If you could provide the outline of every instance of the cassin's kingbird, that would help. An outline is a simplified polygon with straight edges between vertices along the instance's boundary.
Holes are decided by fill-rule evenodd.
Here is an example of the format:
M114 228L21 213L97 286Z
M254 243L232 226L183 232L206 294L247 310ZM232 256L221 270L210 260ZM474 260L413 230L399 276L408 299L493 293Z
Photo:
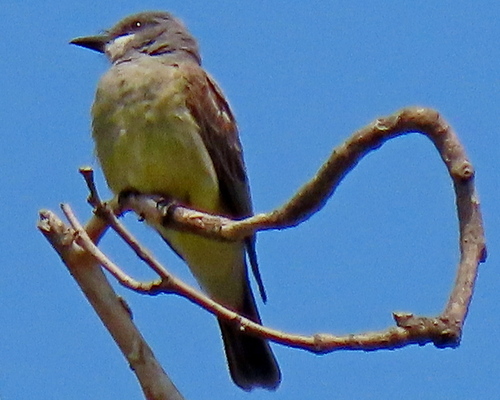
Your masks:
M71 43L106 54L112 64L111 68L100 80L92 109L93 131L97 156L109 186L115 194L132 191L148 194L159 194L196 209L233 218L242 218L253 214L248 182L235 120L222 92L216 83L203 69L197 43L181 22L167 12L145 12L127 17L101 35L76 38ZM175 252L183 258L203 289L214 299L256 322L261 322L249 283L245 259L247 253L264 300L265 296L258 272L254 237L238 242L223 242L159 226L154 226ZM278 365L267 341L244 333L226 321L219 320L230 372L235 383L245 390L260 387L274 390L279 385L281 377Z

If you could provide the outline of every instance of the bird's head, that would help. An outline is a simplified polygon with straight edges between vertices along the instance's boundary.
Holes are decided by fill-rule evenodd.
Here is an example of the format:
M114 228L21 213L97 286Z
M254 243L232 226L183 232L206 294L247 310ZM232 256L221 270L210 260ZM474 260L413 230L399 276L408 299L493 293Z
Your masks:
M106 54L112 63L129 60L143 55L154 56L173 54L183 57L189 57L201 64L201 59L197 43L195 39L181 22L169 13L165 12L143 12L126 17L110 29L99 35L74 38L70 43Z

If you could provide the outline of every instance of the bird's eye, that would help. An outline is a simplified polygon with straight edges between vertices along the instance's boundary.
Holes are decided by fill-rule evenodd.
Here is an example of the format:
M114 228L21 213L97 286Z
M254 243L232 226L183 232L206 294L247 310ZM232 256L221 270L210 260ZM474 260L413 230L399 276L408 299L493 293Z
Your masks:
M133 27L140 28L142 25L143 24L139 21L135 21L133 25L135 26Z

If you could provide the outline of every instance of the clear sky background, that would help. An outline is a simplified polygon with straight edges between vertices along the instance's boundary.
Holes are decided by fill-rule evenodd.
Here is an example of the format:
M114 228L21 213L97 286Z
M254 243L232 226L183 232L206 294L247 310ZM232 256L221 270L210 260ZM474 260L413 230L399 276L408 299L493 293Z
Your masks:
M199 40L205 65L222 86L238 118L256 212L269 211L285 202L317 169L333 149L357 129L377 118L413 104L437 108L456 130L476 168L489 248L488 262L482 265L460 348L440 350L431 345L368 353L343 351L322 356L274 345L284 378L278 392L243 393L229 380L215 318L176 296L144 297L116 287L133 309L135 319L163 365L187 399L500 399L500 294L499 264L500 216L499 200L500 8L499 2L321 1L142 1L122 0L93 2L52 0L43 3L31 0L3 3L0 69L1 170L0 183L3 211L0 247L3 256L0 280L0 400L47 399L142 399L142 394L131 370L59 259L35 226L39 208L57 210L60 202L69 202L83 221L89 217L85 185L76 170L82 165L96 166L90 134L89 110L98 78L109 66L102 55L67 44L72 37L98 33L130 13L150 9L170 10L182 19ZM457 223L451 183L435 149L425 137L415 134L394 140L367 157L348 175L324 210L295 229L258 234L261 271L269 294L268 305L259 304L265 324L288 331L307 334L326 332L337 334L383 329L391 325L393 310L433 315L441 312L451 288L458 259ZM135 229L154 251L177 275L193 283L184 265L146 228ZM117 261L140 278L152 277L122 245L110 237L102 246ZM109 195L99 174L101 192Z

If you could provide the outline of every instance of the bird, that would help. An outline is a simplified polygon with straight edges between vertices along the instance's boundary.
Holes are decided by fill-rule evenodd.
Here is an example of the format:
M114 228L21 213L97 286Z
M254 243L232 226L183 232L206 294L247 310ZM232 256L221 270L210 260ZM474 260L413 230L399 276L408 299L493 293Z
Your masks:
M181 21L168 12L158 11L147 11L128 16L109 29L98 35L74 38L70 43L105 54L111 64L109 70L100 78L92 107L92 134L95 145L95 152L108 185L114 194L118 195L129 192L164 196L190 208L235 219L240 219L253 215L249 184L236 122L227 100L216 82L203 68L198 43ZM256 323L261 321L249 281L248 259L264 303L266 296L258 268L255 235L237 242L225 242L171 229L158 223L153 226L167 243L185 262L203 290L213 299ZM230 374L236 385L246 391L256 388L275 390L281 382L281 373L275 356L266 340L246 333L231 323L219 318L218 320Z

